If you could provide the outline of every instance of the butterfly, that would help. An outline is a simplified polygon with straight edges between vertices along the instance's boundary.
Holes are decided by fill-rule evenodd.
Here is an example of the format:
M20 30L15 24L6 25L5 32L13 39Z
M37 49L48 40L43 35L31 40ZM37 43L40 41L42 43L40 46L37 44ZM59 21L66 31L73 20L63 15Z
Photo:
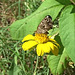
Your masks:
M34 32L37 33L41 33L48 34L48 31L53 28L52 20L51 16L47 15L41 22L38 26L36 31Z

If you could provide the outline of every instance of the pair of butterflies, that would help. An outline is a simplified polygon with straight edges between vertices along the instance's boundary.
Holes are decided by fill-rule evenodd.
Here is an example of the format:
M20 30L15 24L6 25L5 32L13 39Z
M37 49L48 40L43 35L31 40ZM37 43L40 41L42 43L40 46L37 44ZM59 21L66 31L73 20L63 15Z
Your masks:
M37 33L41 33L48 34L48 31L53 28L52 20L51 15L50 17L49 15L45 17L38 26L36 31L34 32Z

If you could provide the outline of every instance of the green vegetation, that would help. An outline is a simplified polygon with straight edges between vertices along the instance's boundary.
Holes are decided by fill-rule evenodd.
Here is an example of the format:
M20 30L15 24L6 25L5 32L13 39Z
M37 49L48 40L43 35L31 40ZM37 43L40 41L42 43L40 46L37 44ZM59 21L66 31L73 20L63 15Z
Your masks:
M47 1L41 0L0 0L0 75L52 75L50 74L57 75L75 75L75 70L74 66L75 60L75 46L74 48L75 41L74 43L75 39L73 38L75 38L74 33L75 35L75 28L74 30L75 24L75 10L74 2L71 0L72 1L64 0L45 0ZM50 15L54 24L54 28L53 29L49 31L49 35L51 35L55 36L55 40L59 43L61 48L59 49L60 51L58 56L55 56L51 54L47 56L46 54L42 57L37 57L36 52L35 50L35 53L32 49L32 51L26 51L26 52L21 48L22 44L21 40L24 39L22 38L28 34L33 34L36 29L38 25L41 21L46 15ZM58 24L58 20L59 22L59 27ZM31 27L28 26L31 24ZM26 31L23 30L27 29L26 30ZM23 27L20 26L22 25ZM20 28L19 30L17 29ZM46 4L46 8L45 6ZM38 8L39 6L39 10ZM17 20L19 21L16 21Z

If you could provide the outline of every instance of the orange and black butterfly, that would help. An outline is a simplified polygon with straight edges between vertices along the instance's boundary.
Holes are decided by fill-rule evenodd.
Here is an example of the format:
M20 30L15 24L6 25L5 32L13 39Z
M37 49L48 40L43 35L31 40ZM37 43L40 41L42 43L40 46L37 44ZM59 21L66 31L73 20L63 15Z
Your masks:
M51 15L50 17L49 15L45 17L38 26L36 31L34 32L37 33L43 33L48 34L48 31L53 28L52 20Z

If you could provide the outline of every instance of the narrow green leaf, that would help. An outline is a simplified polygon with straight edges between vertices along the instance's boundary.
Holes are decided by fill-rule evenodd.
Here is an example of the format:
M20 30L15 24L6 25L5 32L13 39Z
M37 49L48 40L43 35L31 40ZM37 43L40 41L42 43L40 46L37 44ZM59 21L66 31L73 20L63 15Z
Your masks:
M70 5L66 7L63 11L59 21L59 31L61 40L63 44L66 49L66 51L67 53L74 63L75 63L75 13L72 13L73 7L74 6L70 6Z
M47 0L45 1L44 1L40 7L39 7L37 11L36 11L32 14L26 18L21 20L19 20L13 23L10 27L10 31L12 38L18 40L22 40L24 36L26 36L28 34L32 34L36 31L37 27L44 17L48 15L52 15L51 16L53 20L56 18L60 11L60 10L65 6L61 4L55 0Z
M9 71L9 75L19 75L19 74L21 70L18 66L13 63L12 67Z
M49 55L48 54L47 59L49 66L49 67L53 75L62 75L64 70L66 67L66 62L67 61L64 59L68 57L65 51L65 48L63 52L63 53L57 56L53 55Z

